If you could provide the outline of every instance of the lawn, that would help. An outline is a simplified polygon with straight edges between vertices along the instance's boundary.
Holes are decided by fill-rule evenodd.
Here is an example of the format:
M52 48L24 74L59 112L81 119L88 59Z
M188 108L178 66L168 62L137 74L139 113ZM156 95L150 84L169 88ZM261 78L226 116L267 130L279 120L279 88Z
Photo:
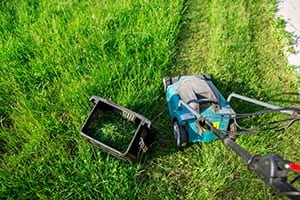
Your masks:
M263 199L266 195L271 199L282 199L280 195L267 187L265 195L263 182L253 173L247 170L245 163L219 141L206 144L194 144L182 152L176 149L162 85L162 78L167 75L172 76L210 72L214 82L226 97L233 91L267 101L288 106L296 106L297 96L281 95L286 92L297 92L298 82L292 68L288 66L282 49L288 41L282 27L282 22L274 18L275 0L241 1L237 2L212 0L206 1L194 0L184 1L110 0L96 1L92 0L80 1L13 0L0 2L0 185L0 198L5 199L205 199ZM78 133L92 106L88 99L93 95L104 97L143 115L152 120L157 132L157 139L151 148L143 163L130 165L100 151L84 140ZM285 132L266 132L255 135L239 137L236 141L252 153L263 154L270 152L278 153L288 159L300 162L295 146L299 148L300 140L296 126ZM234 107L238 113L251 111L252 106L234 101ZM271 118L257 120L263 123ZM247 125L252 126L250 119Z

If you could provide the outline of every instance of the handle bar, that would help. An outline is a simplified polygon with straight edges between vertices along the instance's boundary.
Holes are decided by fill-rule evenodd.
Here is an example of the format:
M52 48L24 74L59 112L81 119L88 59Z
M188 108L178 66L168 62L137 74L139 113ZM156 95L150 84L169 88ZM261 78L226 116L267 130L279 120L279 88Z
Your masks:
M248 166L249 170L255 171L258 176L267 184L273 188L279 190L283 194L291 199L296 200L300 200L300 192L295 188L291 184L287 183L287 179L288 171L291 170L300 173L300 165L291 162L284 159L278 155L274 154L268 154L262 157L258 156L254 156L240 146L236 143L224 133L216 128L208 121L203 117L201 116L198 118L199 124L215 134L218 138L222 140L225 145L230 147L234 151L245 160Z
M262 157L258 156L254 156L248 164L248 168L251 170L255 171L260 178L267 184L271 186L273 188L277 189L282 193L288 197L292 199L300 199L300 192L290 184L287 181L288 170L292 170L290 166L292 165L292 164L297 166L297 164L292 163L275 154L268 154Z

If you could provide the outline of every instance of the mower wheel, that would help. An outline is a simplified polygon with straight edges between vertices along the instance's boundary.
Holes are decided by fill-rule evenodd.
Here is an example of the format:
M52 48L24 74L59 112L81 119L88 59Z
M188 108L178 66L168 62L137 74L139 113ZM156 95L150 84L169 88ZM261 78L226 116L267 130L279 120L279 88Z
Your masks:
M187 146L187 133L185 127L179 125L178 121L176 119L173 123L173 130L176 142L176 144L179 149L183 149L184 148Z
M163 81L164 92L166 92L168 86L172 84L172 81L170 77L165 77L164 76Z

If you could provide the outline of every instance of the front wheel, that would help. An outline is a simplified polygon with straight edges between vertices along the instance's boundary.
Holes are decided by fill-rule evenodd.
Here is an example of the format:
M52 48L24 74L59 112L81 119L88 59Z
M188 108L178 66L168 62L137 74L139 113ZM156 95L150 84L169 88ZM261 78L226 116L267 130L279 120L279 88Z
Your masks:
M173 129L174 135L176 142L177 147L181 149L185 148L187 145L187 133L185 127L179 125L178 121L175 120L173 123Z

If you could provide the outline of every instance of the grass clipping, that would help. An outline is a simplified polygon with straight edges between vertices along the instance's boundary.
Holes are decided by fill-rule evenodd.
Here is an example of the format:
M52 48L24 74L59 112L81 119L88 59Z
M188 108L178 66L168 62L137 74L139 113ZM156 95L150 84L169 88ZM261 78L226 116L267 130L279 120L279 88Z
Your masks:
M127 149L133 137L138 126L134 123L124 118L120 115L111 111L100 111L98 110L93 116L90 122L89 126L86 131L88 135L98 141L119 151L124 153Z

